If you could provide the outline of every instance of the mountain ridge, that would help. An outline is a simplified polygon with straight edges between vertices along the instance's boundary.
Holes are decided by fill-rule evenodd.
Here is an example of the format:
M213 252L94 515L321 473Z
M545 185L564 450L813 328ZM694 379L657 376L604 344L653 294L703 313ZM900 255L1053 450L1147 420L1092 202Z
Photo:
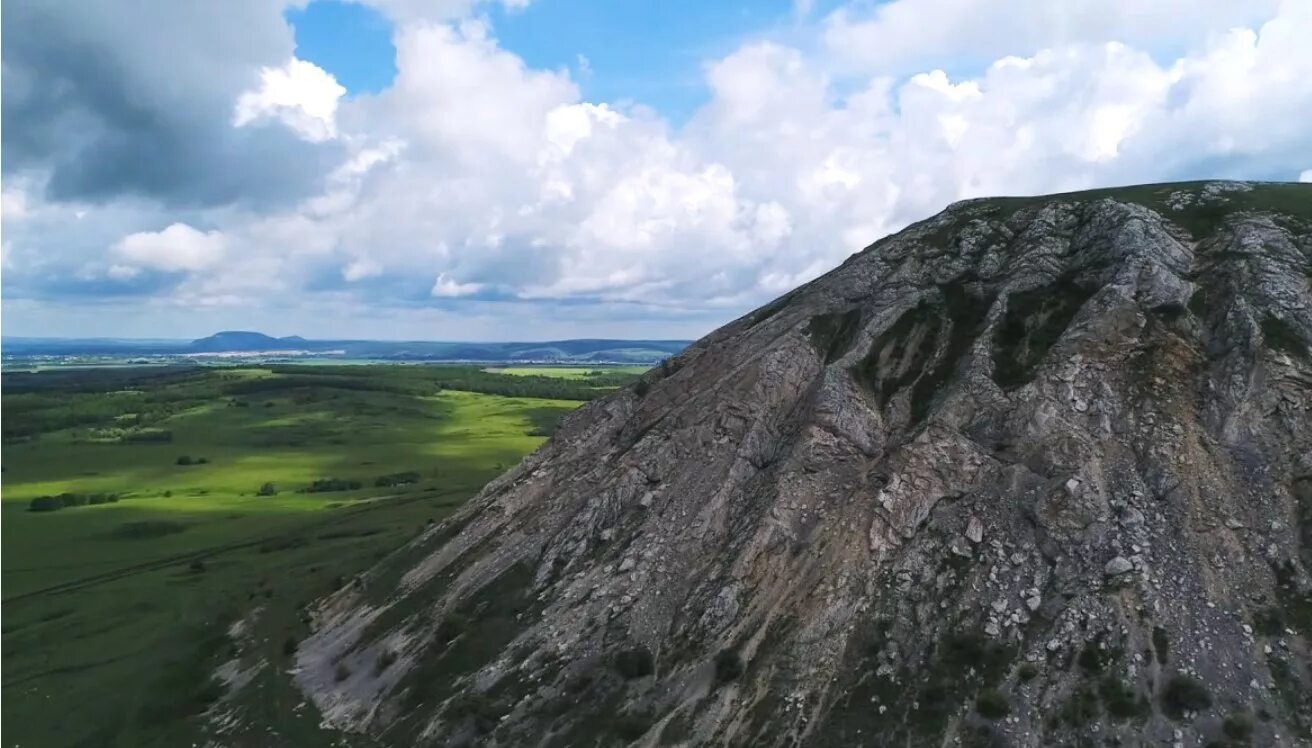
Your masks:
M199 352L231 352L285 350L290 346L299 346L309 343L303 337L291 336L276 338L260 332L229 330L215 333L209 336L192 340L187 346L188 350Z
M597 338L517 342L392 341L308 339L296 335L278 338L254 331L224 331L207 337L190 340L67 339L7 337L4 341L6 359L36 356L146 356L160 358L215 354L249 354L294 352L301 357L370 359L423 362L653 364L682 350L690 341L676 340L628 340Z

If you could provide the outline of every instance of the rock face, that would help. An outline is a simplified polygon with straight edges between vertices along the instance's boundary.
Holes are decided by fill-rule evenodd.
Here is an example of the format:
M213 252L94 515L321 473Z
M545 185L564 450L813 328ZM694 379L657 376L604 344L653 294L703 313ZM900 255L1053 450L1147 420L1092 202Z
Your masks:
M1198 745L1212 740L1294 746L1312 741L1312 598L1312 186L1209 183L1144 187L1041 198L967 201L868 248L828 274L709 335L626 390L577 411L554 438L463 509L318 606L315 633L299 647L297 680L330 724L394 745L580 746Z

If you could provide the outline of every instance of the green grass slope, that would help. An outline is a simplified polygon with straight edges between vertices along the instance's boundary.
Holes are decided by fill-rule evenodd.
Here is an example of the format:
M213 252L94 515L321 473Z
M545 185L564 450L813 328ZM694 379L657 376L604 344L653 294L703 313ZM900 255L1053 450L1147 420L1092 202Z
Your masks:
M439 521L494 477L539 445L559 417L580 404L578 400L499 396L434 386L417 367L378 366L331 373L342 381L305 380L292 371L214 369L132 379L83 375L74 387L7 387L3 403L6 438L0 522L3 530L3 717L9 746L177 746L200 740L207 723L201 716L223 691L208 675L227 658L230 623L254 610L270 665L256 684L268 725L264 743L324 744L341 738L319 734L317 722L278 674L287 668L285 644L304 634L303 607L406 541L428 523ZM63 494L115 494L117 502L30 512L32 498ZM355 489L307 493L314 482L325 478ZM515 388L544 378L514 377ZM277 494L259 495L263 485L272 484Z

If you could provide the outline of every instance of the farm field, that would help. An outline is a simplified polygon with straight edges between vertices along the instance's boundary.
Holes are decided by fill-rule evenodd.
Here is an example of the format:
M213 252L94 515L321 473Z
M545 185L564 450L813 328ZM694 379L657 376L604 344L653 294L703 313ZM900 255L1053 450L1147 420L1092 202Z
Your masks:
M304 608L444 516L541 443L560 417L607 388L584 387L543 376L504 376L467 367L371 366L282 368L113 369L6 376L3 404L3 667L5 743L10 746L190 745L206 736L205 713L223 691L210 674L224 661L232 622L258 609L256 636L270 659L258 685L270 728L284 738L342 743L341 736L318 735L317 718L297 707L287 678L286 643L305 633Z

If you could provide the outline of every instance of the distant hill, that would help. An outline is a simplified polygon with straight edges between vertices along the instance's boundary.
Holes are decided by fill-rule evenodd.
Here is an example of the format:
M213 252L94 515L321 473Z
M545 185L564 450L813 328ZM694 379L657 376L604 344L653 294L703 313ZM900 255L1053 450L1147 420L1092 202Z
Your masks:
M223 331L197 340L173 340L5 338L3 342L6 360L34 357L149 357L154 360L203 354L253 354L297 351L301 357L323 359L342 358L424 362L519 363L653 364L681 352L689 343L681 340L637 340L587 339L529 342L485 342L330 340L308 340L300 336L275 337L254 331Z
M298 349L306 345L307 341L298 335L280 338L272 337L259 332L247 331L222 331L207 337L194 340L187 347L193 352L225 352L264 351Z

